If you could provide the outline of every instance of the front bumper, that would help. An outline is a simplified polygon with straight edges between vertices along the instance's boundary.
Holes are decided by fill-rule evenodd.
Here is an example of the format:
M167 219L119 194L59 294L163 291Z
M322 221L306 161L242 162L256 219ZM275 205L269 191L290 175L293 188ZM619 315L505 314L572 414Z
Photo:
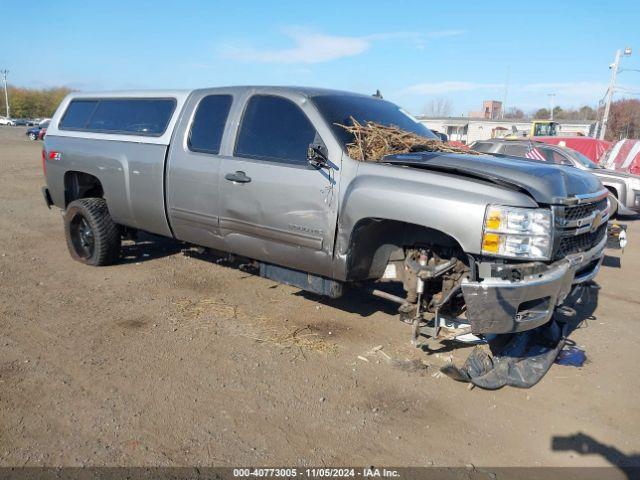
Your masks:
M474 334L498 334L525 331L547 323L552 317L555 307L564 301L574 285L592 280L598 274L604 255L606 235L600 243L589 251L570 255L548 266L545 270L524 277L517 281L490 277L478 282L466 281L462 282L462 290L467 307L467 318Z

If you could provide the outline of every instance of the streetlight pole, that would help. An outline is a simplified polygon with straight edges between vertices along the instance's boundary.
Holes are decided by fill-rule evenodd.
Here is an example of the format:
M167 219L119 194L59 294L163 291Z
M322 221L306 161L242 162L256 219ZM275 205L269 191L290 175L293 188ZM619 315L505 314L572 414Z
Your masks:
M10 109L8 97L7 80L7 76L9 72L9 71L5 69L0 71L0 74L2 74L3 80L5 97L6 109L6 116L8 120L10 117Z
M609 86L607 91L605 108L603 117L602 126L599 137L600 140L604 140L606 132L612 99L615 88L615 85L620 62L622 56L631 56L631 48L627 47L622 52L619 48L616 52L614 63L610 65L612 71Z

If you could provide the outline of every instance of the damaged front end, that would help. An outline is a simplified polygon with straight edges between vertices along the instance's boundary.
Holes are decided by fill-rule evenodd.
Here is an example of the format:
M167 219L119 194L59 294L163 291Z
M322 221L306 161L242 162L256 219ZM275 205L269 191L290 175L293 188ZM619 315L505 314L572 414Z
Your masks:
M529 330L546 323L550 320L556 307L562 304L571 291L573 285L587 282L593 279L599 270L607 237L603 237L599 244L586 252L573 254L549 265L541 263L518 265L509 265L486 263L479 263L479 276L483 279L476 281L464 281L461 286L467 308L466 317L474 334L494 334L511 333Z
M412 341L417 344L421 336L464 341L477 341L488 335L516 333L534 329L549 322L552 318L557 307L561 306L576 285L589 283L599 271L604 255L609 207L605 196L600 194L578 199L572 204L550 206L552 233L548 253L549 260L531 261L494 257L488 255L474 256L444 248L428 246L405 249L403 258L390 262L382 280L401 281L407 293L399 308L401 319L413 326Z

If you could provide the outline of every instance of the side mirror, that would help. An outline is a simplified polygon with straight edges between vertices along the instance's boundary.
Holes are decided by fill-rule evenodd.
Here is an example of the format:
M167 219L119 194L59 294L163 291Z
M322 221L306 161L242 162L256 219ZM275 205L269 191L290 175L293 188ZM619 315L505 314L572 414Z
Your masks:
M307 158L309 165L315 168L330 168L328 157L328 153L327 148L323 145L313 143L309 145L307 153Z

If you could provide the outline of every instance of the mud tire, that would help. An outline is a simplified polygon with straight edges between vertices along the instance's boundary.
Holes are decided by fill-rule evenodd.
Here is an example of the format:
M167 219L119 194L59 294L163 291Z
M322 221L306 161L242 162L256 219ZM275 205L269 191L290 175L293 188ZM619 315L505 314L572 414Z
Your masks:
M64 219L65 236L70 254L73 259L85 264L95 266L104 266L116 263L120 257L121 243L120 227L111 219L105 199L100 198L86 198L72 201L65 210Z

